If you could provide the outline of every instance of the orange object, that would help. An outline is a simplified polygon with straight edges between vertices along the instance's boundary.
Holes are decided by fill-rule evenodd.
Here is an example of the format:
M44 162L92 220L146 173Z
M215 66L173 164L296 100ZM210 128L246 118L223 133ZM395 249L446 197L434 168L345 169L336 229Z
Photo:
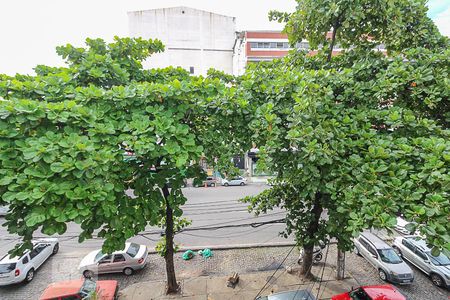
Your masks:
M85 279L78 279L80 280L75 280L58 282L50 284L45 290L39 299L42 300L49 300L60 299L71 296L78 297L82 298L80 293ZM118 284L117 280L101 280L96 282L96 290L100 296L99 300L113 300L117 292Z

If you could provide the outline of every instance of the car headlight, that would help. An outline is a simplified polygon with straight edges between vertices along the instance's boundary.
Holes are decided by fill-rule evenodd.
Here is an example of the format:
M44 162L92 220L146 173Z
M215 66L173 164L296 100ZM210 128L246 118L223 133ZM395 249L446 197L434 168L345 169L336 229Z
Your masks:
M390 271L390 274L394 276L397 276L399 274L393 271Z

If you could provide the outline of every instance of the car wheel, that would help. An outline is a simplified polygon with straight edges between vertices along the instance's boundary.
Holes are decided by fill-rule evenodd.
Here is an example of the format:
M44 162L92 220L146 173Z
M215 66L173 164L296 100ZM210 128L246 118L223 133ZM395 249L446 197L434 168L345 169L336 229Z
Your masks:
M215 183L211 183L210 187L211 185L211 187L215 187Z
M34 278L34 273L35 273L34 269L30 269L27 273L25 279L26 283L27 283L31 282Z
M58 253L59 249L59 243L57 243L54 247L52 251L52 255L54 255Z
M230 185L227 183L225 183L224 186L228 187Z
M315 259L314 257L315 262L320 262L321 261L323 257L322 253L318 253L315 257Z
M243 182L241 182L240 185L243 186L246 184Z
M440 275L432 273L434 274L431 274L431 280L434 285L440 287L444 286L444 281Z
M131 268L125 268L123 271L123 273L127 276L129 276L133 274L134 270Z
M94 272L89 270L85 270L83 273L83 276L86 278L90 278L94 277Z
M385 271L381 269L379 269L379 276L381 280L386 281L387 281L387 275Z
M354 249L354 253L359 256L361 256L359 249L355 246Z

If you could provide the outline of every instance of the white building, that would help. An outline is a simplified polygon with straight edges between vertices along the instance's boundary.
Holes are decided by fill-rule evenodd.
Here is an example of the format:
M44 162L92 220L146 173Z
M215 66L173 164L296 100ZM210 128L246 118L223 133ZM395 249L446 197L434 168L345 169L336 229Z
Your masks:
M160 68L170 66L181 67L196 75L206 75L208 69L213 68L223 71L229 74L233 74L233 51L236 38L236 30L235 17L231 17L186 7L173 7L140 11L128 12L130 36L148 39L160 39L165 46L165 52L152 55L143 65L147 68Z

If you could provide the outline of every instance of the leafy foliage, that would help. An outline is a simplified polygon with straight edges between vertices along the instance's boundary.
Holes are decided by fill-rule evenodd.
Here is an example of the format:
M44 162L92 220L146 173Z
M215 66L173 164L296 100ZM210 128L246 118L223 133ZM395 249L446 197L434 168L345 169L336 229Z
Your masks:
M57 52L69 63L67 68L36 67L36 76L1 76L0 81L0 205L8 204L10 208L6 224L10 232L23 236L25 243L23 247L28 247L34 232L40 228L46 234L65 233L67 222L74 222L81 225L80 243L95 233L105 239L103 249L106 253L122 248L126 240L140 232L148 225L158 225L165 214L165 209L170 205L175 219L183 215L180 207L186 200L181 191L183 179L199 176L202 171L196 163L203 156L220 164L222 154L230 152L235 142L228 129L232 120L227 120L230 107L240 107L226 96L227 90L221 80L192 77L183 69L143 70L141 62L151 54L164 50L160 41L125 38L117 38L110 45L99 39L86 39L86 48L77 48L70 45L58 47ZM136 159L125 160L124 151L132 151ZM171 186L170 193L166 198L161 192L161 188ZM124 192L128 189L134 189L134 197Z

